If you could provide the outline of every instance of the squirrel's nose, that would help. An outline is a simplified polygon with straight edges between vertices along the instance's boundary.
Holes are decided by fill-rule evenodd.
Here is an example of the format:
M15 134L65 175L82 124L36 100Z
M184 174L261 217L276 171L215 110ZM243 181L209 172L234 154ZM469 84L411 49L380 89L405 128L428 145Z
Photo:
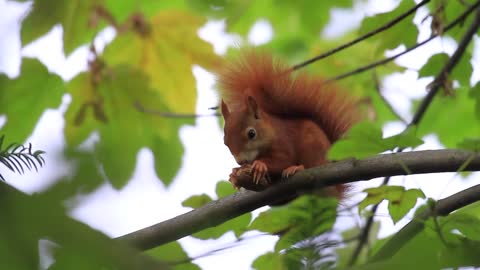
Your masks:
M240 165L242 165L240 166L244 165L248 163L248 160L244 158L243 159L240 155L240 157L235 157L236 162Z

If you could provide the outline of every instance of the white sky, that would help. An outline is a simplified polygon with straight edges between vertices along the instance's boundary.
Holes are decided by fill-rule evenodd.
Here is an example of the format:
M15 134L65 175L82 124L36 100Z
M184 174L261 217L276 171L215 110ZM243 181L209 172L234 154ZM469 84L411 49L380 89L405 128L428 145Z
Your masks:
M115 190L108 184L101 186L96 192L82 199L80 205L72 211L72 215L111 236L119 236L159 222L190 210L181 206L180 202L194 194L206 193L213 196L216 182L227 177L236 164L222 141L222 131L215 118L197 118L195 125L181 128L180 136L185 148L182 166L172 186L166 189L154 173L152 153L149 149L142 149L138 154L138 164L132 179L122 190ZM29 4L15 4L0 0L0 72L12 77L19 75L21 56L39 58L49 69L67 80L87 68L86 61L89 50L85 47L79 48L66 58L62 52L62 29L57 25L44 37L21 49L18 19ZM48 151L46 157L47 165L37 173L33 172L22 175L11 174L1 169L11 184L27 192L39 191L54 179L67 174L71 166L63 161L61 153L65 143L63 136L64 121L62 116L71 100L66 94L59 109L46 111L28 141L36 148ZM399 59L398 62L413 69L404 73L391 76L384 81L384 91L387 99L394 102L394 106L404 117L409 118L409 99L424 95L428 79L418 80L414 71L428 59L428 55L444 50L451 54L454 49L454 42L444 39L435 41L413 53ZM194 261L205 269L223 269L226 264L231 269L249 269L252 259L272 249L276 237L262 236L253 238L235 248L224 251L218 255L205 257ZM451 174L431 174L432 181L425 181L425 175L411 176L407 182L404 177L394 177L393 183L422 188L428 196L436 198L443 197L470 186L472 181L465 181ZM369 14L374 10L388 10L394 1L371 0L368 4L356 5L354 12L336 9L332 14L332 21L323 34L332 37L357 25L364 14ZM213 90L214 76L199 67L193 67L198 89L197 113L208 113L207 108L217 104L217 97ZM223 22L211 22L198 32L203 39L213 42L216 53L224 53L227 47L240 40L224 33ZM215 241L202 241L189 237L179 240L190 256L196 256L234 242L236 238L230 233ZM273 34L267 20L260 20L252 29L249 35L249 42L253 44L268 42ZM385 236L406 223L408 219L401 220L395 227L388 218L379 218L382 222L381 235ZM95 43L101 48L114 37L114 32L108 28ZM386 135L392 135L401 131L404 127L399 123L389 123L384 130ZM435 149L441 147L434 136L428 136L425 144L419 149ZM379 179L356 185L356 190L379 183ZM352 219L339 218L337 228L352 224ZM429 30L426 26L419 36L421 40L429 36ZM94 134L83 147L91 147L97 138ZM378 216L386 216L387 210L383 203ZM426 14L425 10L416 16L416 22L420 21ZM5 117L0 117L0 127L5 121ZM473 77L478 78L478 69ZM206 155L213 158L205 159Z

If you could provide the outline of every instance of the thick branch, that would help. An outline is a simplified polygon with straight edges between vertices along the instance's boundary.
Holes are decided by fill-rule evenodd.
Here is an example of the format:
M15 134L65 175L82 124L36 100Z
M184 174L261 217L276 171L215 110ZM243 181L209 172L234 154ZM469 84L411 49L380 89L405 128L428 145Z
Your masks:
M207 228L216 226L235 217L239 216L276 201L302 191L306 191L338 184L371 179L373 178L406 174L402 166L407 166L413 174L440 172L455 172L469 159L469 164L465 167L465 171L475 171L480 170L480 154L475 154L471 152L458 150L431 150L414 152L377 155L363 160L357 160L353 159L327 164L323 166L302 171L293 176L288 180L273 186L262 192L247 191L238 193L210 203L202 207L163 222L117 238L119 240L128 242L142 250L146 250L181 238Z
M416 235L424 229L424 221L431 217L436 215L441 216L445 216L454 211L472 203L480 200L480 185L476 185L446 198L439 200L436 204L434 209L428 209L421 213L399 231L389 240L387 242L372 259L373 262L388 258L392 256L403 246L408 242Z

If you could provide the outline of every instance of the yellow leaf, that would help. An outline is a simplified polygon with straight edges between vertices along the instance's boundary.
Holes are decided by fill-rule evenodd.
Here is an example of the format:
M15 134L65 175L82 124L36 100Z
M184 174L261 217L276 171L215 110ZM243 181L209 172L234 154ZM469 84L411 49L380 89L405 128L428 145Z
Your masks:
M133 32L121 33L106 49L104 57L108 65L127 64L142 71L148 76L151 88L158 91L169 111L175 113L194 113L196 100L195 81L192 71L192 65L198 65L211 70L218 66L221 58L214 54L212 46L199 38L197 31L207 20L186 12L174 11L162 11L151 19L149 26L150 31L142 34Z

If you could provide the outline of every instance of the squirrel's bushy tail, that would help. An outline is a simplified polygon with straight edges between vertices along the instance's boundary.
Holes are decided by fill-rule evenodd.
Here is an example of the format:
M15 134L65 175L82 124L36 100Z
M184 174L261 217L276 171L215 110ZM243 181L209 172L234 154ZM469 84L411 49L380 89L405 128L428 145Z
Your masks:
M244 106L246 96L254 96L260 108L268 113L290 118L299 118L310 119L317 123L324 130L331 142L338 140L352 125L360 119L355 99L332 84L326 84L320 79L301 71L293 71L284 63L275 59L269 54L247 49L242 51L239 57L229 63L219 72L218 81L222 98L231 111L238 110Z

